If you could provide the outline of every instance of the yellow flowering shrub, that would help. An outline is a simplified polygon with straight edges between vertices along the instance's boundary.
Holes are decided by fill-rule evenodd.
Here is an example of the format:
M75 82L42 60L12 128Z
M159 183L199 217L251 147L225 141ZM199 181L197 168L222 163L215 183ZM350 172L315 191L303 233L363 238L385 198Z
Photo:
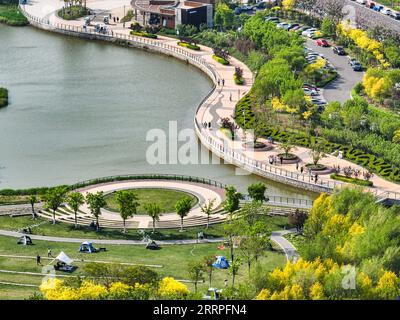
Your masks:
M351 39L357 46L366 51L372 53L379 62L386 68L390 66L384 57L383 52L383 47L382 43L374 39L371 39L366 31L360 29L354 28L347 22L340 22L337 27L337 31L338 33Z
M324 292L323 287L320 282L315 282L310 288L310 298L313 300L322 300L326 297L324 297Z
M178 281L171 277L164 277L160 282L158 292L160 296L164 296L183 297L185 296L190 293L186 285Z
M294 0L283 0L282 3L282 5L285 10L289 10L293 9L294 6L296 1Z

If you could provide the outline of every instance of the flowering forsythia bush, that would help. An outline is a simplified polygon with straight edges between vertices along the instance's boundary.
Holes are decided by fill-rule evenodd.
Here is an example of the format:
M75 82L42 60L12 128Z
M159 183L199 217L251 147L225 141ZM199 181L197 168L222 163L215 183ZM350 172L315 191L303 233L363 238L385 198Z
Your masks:
M390 63L385 59L383 52L383 47L382 43L376 40L369 37L367 32L363 30L351 27L348 22L340 22L337 27L337 32L341 35L351 39L357 46L366 51L372 53L382 66L386 68L390 67Z
M338 264L329 259L325 260L317 259L311 262L300 259L294 263L288 262L284 268L275 268L268 276L268 288L263 289L256 298L258 300L299 300L306 299L317 300L341 298L384 299L395 299L400 293L399 285L400 283L399 279L394 272L382 270L382 274L376 283L367 275L363 272L355 273L354 287L346 287L344 266Z
M76 288L65 286L63 281L58 279L49 279L40 286L40 290L43 294L46 299L51 300L97 300L106 297L107 293L107 289L103 286L94 283L89 281L83 281L80 287Z
M161 280L159 285L158 294L162 297L170 297L183 298L190 293L187 287L187 286L171 277L165 277L165 278Z
M331 195L321 194L315 201L304 226L303 243L298 247L302 258L293 263L289 262L282 268L277 268L267 275L266 287L258 293L257 299L267 300L286 299L396 299L400 294L399 264L400 238L392 236L400 232L400 221L397 213L393 209L387 209L376 203L374 196L357 189L344 189Z

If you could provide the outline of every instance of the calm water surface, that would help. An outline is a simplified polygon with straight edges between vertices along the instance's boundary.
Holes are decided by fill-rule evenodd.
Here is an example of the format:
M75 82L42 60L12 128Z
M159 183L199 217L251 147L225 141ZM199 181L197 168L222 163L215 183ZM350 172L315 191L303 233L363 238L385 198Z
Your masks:
M250 183L261 180L269 184L269 193L308 198L305 192L270 182L254 176L236 176L234 167L227 165L149 165L146 160L146 151L152 143L145 140L148 129L159 128L168 132L168 121L178 121L178 129L193 128L193 117L196 106L209 91L212 85L209 79L196 69L169 57L152 54L139 50L121 48L109 44L59 36L30 28L12 28L0 25L0 85L9 89L10 105L0 110L0 188L22 188L48 185L67 184L91 178L111 175L137 173L176 173L207 177L229 184L234 184L242 190Z

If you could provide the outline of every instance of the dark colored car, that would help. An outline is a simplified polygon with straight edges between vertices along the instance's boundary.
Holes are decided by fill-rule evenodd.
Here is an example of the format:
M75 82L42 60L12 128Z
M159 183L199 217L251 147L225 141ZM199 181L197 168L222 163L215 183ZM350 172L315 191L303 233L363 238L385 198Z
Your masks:
M351 64L351 66L354 72L355 71L362 71L362 67L361 63L355 60L356 61L352 61Z
M337 54L338 55L345 55L345 51L344 51L343 47L339 46L334 46L333 49L333 53Z

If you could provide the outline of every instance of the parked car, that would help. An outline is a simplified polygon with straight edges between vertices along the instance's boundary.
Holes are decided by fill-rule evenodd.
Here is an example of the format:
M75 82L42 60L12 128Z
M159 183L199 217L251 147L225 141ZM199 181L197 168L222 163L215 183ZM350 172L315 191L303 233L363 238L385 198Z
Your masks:
M292 24L286 29L290 31L291 30L294 28L299 27L299 24L296 23Z
M343 47L339 46L333 46L333 53L334 53L338 55L345 55L345 51L344 51Z
M366 0L356 0L357 3L364 5L366 4Z
M302 32L303 37L304 36L308 36L309 33L317 31L317 29L315 28L310 28L305 30Z
M315 90L314 90L307 88L303 88L304 93L309 96L319 96L319 93Z
M400 20L400 13L398 12L392 12L392 17L397 20Z
M266 16L265 21L276 22L278 22L279 24L280 21L278 17L267 17Z
M316 86L306 83L303 84L303 89L306 88L304 89L316 90L314 91L319 91L319 90Z
M329 47L329 43L324 39L318 39L316 42L317 46L328 47Z
M380 10L380 12L386 15L390 16L392 14L392 10L388 8L385 8L384 6L384 8Z
M278 23L277 26L279 28L285 29L284 28L289 26L290 24L283 22L280 23Z
M374 11L380 12L384 7L381 5L375 5L373 8Z

